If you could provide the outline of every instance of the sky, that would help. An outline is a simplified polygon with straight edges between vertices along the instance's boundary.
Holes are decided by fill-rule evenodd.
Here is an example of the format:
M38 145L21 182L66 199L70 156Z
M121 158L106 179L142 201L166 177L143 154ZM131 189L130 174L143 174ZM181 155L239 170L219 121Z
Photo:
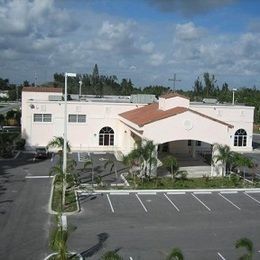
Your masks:
M95 64L98 64L100 74L107 75L116 75L120 82L122 78L130 78L136 87L143 87L151 85L163 85L169 87L173 87L173 82L169 80L175 75L180 81L176 82L176 88L185 90L192 89L193 84L197 77L202 78L204 71L214 74L220 87L226 81L231 88L250 87L256 86L260 90L260 1L256 0L0 0L0 78L9 78L10 82L19 84L26 80L34 83L36 74L38 84L52 80L55 72L59 73L70 72L91 74Z

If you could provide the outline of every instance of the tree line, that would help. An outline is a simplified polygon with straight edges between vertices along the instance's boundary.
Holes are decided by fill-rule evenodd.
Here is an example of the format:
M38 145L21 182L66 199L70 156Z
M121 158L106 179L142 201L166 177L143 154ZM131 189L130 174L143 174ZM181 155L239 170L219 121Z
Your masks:
M100 97L107 95L120 95L143 94L153 94L158 97L164 93L168 93L172 89L161 85L152 85L144 87L137 87L132 83L131 79L123 78L120 83L116 75L100 75L98 67L96 63L92 72L93 73L79 74L74 78L68 77L68 93L73 94L79 94L79 81L82 81L81 92L82 95L94 95ZM215 75L205 72L200 79L198 76L195 80L191 90L187 90L177 89L176 92L189 97L191 101L201 101L205 98L213 98L217 99L219 103L232 103L232 89L226 82L219 86ZM254 122L260 124L260 91L255 86L252 88L244 87L237 90L235 94L235 103L245 104L246 105L255 107ZM7 90L8 92L9 98L1 98L4 100L20 100L21 96L22 87L33 86L30 82L26 81L18 85L14 84L10 84L9 79L0 78L0 90ZM55 73L53 76L53 81L47 83L42 86L64 87L64 73Z

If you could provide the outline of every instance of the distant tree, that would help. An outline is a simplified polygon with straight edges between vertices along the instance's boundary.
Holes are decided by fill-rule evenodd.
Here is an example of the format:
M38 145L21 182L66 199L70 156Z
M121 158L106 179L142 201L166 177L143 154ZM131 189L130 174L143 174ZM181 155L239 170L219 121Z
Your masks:
M26 80L23 82L23 86L25 87L29 87L30 86L30 82Z
M0 78L0 90L8 90L9 86L9 79L6 79Z
M212 96L214 93L215 88L215 84L217 81L215 78L214 74L212 75L211 75L207 72L206 71L203 75L204 83L205 84L204 89L204 93L206 96L207 97Z
M197 96L202 96L203 92L203 86L201 80L199 78L199 77L195 80L193 88L194 90L194 95Z

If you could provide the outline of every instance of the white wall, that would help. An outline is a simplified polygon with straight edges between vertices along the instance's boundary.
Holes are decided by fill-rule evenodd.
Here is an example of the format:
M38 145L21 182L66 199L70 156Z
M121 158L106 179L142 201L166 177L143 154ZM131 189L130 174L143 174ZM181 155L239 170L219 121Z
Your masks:
M191 112L187 111L176 116L157 121L148 125L144 125L144 136L149 139L154 140L154 142L158 144L172 141L181 140L186 140L190 139L203 141L210 144L217 143L230 145L230 130L227 126L201 116Z
M234 126L234 128L230 129L230 137L231 141L229 145L233 151L247 151L252 150L252 139L253 131L254 111L254 107L242 106L230 106L232 105L227 106L221 105L217 106L211 105L197 105L191 104L190 108L199 112L230 124ZM247 146L241 147L234 146L234 135L237 130L243 128L247 133Z
M67 125L68 129L68 140L73 150L106 151L114 151L119 150L126 154L132 149L134 142L129 128L119 120L118 114L131 110L143 105L128 103L114 103L75 101L69 101L67 104L67 114L86 114L86 123L70 123L69 121ZM27 147L46 146L51 139L55 136L63 136L64 128L64 101L47 101L49 95L54 93L47 93L23 92L22 119L22 128L23 135L27 140L26 145ZM114 146L99 146L99 131L106 126L111 127L114 131ZM48 113L52 114L52 122L48 123L40 122L33 122L33 113ZM32 96L34 100L30 100Z

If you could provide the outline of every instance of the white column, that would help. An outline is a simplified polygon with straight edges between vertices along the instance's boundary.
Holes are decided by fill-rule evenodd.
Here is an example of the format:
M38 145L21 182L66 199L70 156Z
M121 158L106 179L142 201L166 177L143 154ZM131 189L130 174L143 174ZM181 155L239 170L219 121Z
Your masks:
M214 177L220 177L222 176L223 166L221 161L218 161L218 163L214 157L217 155L218 155L218 149L216 144L214 144L212 150L212 155L211 172L211 176Z

